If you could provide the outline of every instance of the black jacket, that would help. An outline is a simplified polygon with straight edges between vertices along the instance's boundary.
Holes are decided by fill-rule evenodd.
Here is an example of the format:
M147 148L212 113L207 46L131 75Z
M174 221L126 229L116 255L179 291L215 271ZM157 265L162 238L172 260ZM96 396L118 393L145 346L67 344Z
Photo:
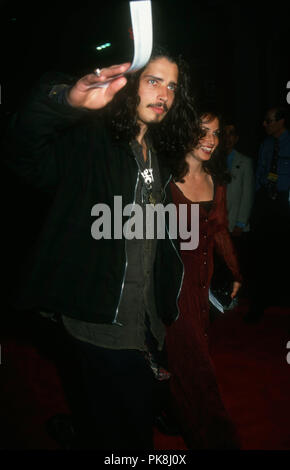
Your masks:
M91 215L92 207L98 203L104 203L113 209L114 195L122 195L124 205L133 203L138 170L132 151L127 143L115 143L96 112L75 109L69 106L55 102L47 95L58 80L41 81L34 94L13 118L5 144L5 157L10 167L28 183L39 189L48 190L54 193L53 201L33 255L29 262L16 303L18 307L43 310L62 314L85 321L97 323L111 323L118 321L117 313L126 266L125 239L105 239L95 240L90 231L95 218ZM155 289L157 312L166 324L170 324L178 315L177 301L183 277L183 267L178 251L177 241L170 240L167 235L166 239L158 240L154 271ZM169 171L160 164L160 174L165 197L164 204L171 202L169 183L171 177Z

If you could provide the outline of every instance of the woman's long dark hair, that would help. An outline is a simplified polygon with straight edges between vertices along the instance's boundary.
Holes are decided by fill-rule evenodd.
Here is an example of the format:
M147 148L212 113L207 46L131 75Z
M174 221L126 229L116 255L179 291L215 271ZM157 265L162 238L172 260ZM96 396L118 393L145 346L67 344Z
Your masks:
M159 46L154 48L149 62L151 62L159 58L165 58L178 66L178 84L173 104L170 110L161 123L148 125L148 130L146 135L149 136L157 153L165 158L169 155L183 155L198 142L199 136L199 130L198 121L193 99L190 93L190 76L187 64L181 56L175 57L170 54L165 48ZM115 140L124 140L128 142L136 138L140 130L137 120L137 107L140 101L138 94L140 76L146 67L135 73L127 75L127 83L125 87L119 91L113 100L107 108L107 114L109 118L109 124L112 130L112 134Z
M212 155L210 159L202 163L203 168L207 173L211 174L219 184L227 184L232 179L227 168L226 159L226 155L223 143L223 119L220 113L213 110L201 110L198 112L199 120L198 118L199 130L199 140L206 134L202 129L202 123L206 118L206 122L210 122L216 118L218 119L220 131L219 132L219 143ZM188 164L185 160L186 154L185 152L180 160L180 158L171 158L171 166L174 177L176 181L183 181L183 179L189 170ZM189 151L194 149L197 146L198 142L196 142Z

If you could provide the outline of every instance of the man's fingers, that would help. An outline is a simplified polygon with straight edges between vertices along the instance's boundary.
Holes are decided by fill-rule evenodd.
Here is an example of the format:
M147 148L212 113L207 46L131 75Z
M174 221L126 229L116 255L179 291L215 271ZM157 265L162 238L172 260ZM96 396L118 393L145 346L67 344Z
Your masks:
M122 75L129 69L130 65L130 63L124 63L124 64L112 66L107 68L100 69L99 75L92 73L84 77L84 83L87 85L91 85L95 83L101 83L106 81L106 80L114 78L115 76Z
M109 102L119 90L124 87L127 82L127 80L126 78L122 76L122 77L116 79L111 82L108 86L106 90L106 96Z
M100 72L100 77L98 78L104 78L102 77L109 78L110 78L116 75L122 74L126 72L129 68L131 64L128 62L129 63L124 63L119 65L115 65L110 67L101 69Z
M107 68L100 69L99 75L92 73L87 75L81 79L79 83L79 86L81 89L83 84L84 88L85 92L85 87L94 88L94 84L100 84L109 81L114 80L114 77L118 78L118 76L122 76L127 71L130 66L130 63L124 63L124 64L112 66Z
M86 107L90 109L100 109L110 102L118 91L127 83L127 79L122 74L127 71L130 66L130 63L124 63L124 64L113 66L108 68L102 69L98 75L93 73L87 75L81 78L69 92L68 99L69 103L73 106L80 107Z

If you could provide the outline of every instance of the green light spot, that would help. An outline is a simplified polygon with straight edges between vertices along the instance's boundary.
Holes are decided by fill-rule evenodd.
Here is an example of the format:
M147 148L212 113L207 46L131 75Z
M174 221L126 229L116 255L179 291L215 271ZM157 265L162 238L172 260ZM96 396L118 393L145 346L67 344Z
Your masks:
M107 42L109 43L105 43L101 45L96 47L97 50L101 50L103 49L111 46L111 43Z

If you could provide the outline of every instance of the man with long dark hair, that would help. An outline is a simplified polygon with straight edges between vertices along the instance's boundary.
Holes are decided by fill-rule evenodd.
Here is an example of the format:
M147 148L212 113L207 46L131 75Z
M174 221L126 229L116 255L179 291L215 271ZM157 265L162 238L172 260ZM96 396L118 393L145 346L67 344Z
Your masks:
M20 308L38 310L58 317L72 341L76 355L76 377L82 384L84 395L81 411L85 423L86 437L82 446L100 449L149 449L153 447L153 393L156 377L161 378L160 370L155 363L155 355L163 349L165 326L178 318L177 301L183 277L183 267L178 253L177 242L167 235L161 240L138 237L126 237L122 229L134 211L122 212L122 208L170 202L170 171L158 161L156 149L184 151L189 139L185 135L192 126L195 114L189 93L188 74L182 60L172 58L167 52L160 50L153 53L149 63L137 73L126 75L129 63L97 70L70 84L62 75L56 79L42 80L35 94L15 116L8 133L6 156L10 166L29 184L53 194L52 204L17 298ZM102 218L95 219L100 215L100 203L105 211Z

